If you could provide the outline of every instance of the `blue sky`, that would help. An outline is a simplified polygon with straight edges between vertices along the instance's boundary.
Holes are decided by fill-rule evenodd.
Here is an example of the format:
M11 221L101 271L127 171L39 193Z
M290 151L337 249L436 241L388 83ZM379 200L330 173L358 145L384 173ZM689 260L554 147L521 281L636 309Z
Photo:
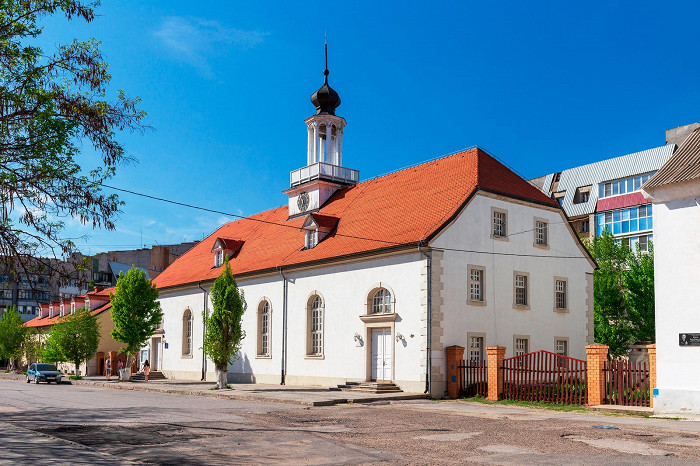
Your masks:
M308 97L322 84L324 29L328 32L330 82L343 99L337 113L348 121L344 136L344 165L360 170L362 180L475 145L483 146L528 178L565 168L663 145L664 130L700 120L697 52L699 3L695 2L410 2L333 2L107 1L97 10L101 17L89 24L55 18L45 19L44 49L74 38L98 38L111 69L113 87L141 97L153 130L142 134L122 134L121 139L139 164L121 167L112 185L227 212L247 215L285 204L290 171L305 165L306 131L303 119L314 112ZM114 232L94 230L69 222L69 235L91 235L77 244L86 253L203 238L228 218L122 194L125 205ZM88 151L86 161L96 163Z

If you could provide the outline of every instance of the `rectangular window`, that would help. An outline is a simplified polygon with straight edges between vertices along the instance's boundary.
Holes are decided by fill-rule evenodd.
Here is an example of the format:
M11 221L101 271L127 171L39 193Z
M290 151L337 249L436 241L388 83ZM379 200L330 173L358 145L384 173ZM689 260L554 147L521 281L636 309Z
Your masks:
M215 253L215 266L218 267L222 266L224 262L224 254L223 250L217 250Z
M493 237L505 237L507 233L506 222L507 220L505 212L493 211Z
M607 197L612 195L612 183L609 182L604 184L604 193L603 197Z
M564 280L555 280L555 305L557 309L567 309L567 282Z
M483 285L484 277L484 273L483 269L473 268L469 270L469 283L470 301L483 302L484 300L484 290Z
M307 249L310 249L315 247L318 243L318 234L317 230L309 230L311 231L307 231Z
M589 220L584 220L581 224L581 230L579 230L583 233L588 233L590 230L590 224Z
M484 359L483 354L483 348L484 338L480 336L470 336L469 341L469 359L473 361L480 361Z
M525 275L515 275L515 305L528 306L528 296L527 281L528 277Z
M548 223L543 221L536 221L535 230L535 241L537 245L548 245Z
M521 356L529 352L529 339L527 338L515 338L515 344L514 356Z
M648 250L648 237L646 236L640 236L639 239L639 250L645 252L649 251Z
M563 339L557 339L555 342L555 350L556 354L558 354L562 356L568 356L568 341Z

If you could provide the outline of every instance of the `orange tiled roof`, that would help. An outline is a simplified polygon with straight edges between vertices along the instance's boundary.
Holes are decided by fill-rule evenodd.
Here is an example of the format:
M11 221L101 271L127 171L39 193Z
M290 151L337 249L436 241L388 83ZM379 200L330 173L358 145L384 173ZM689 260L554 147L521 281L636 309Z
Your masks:
M214 279L220 274L221 270L215 267L211 249L217 238L237 238L245 242L237 256L229 261L235 275L357 254L425 241L440 230L460 209L470 196L478 189L560 208L557 203L482 150L475 148L393 173L338 190L319 210L318 214L338 218L337 228L314 248L304 250L304 235L299 230L305 220L304 216L288 220L288 206L283 206L223 225L164 270L154 281L158 289Z
M93 299L105 299L107 302L90 311L92 315L97 315L111 308L111 304L109 301L109 293L115 291L114 287L109 288L96 292L92 292L76 297L84 300L88 295ZM44 327L54 325L60 318L59 314L52 317L44 316L46 317L38 316L22 324L26 327ZM53 310L58 313L58 309Z

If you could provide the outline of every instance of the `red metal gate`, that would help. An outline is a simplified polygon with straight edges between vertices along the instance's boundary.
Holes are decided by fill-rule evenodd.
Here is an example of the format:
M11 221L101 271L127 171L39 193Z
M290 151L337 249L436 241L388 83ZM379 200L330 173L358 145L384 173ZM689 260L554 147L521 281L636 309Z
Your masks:
M488 397L488 383L487 360L467 360L462 362L459 366L460 374L460 395L470 397L477 395L484 397Z
M564 356L544 350L509 358L503 360L503 398L522 401L540 401L554 403L583 405L587 402L586 382L587 372L586 361Z
M606 404L629 406L650 406L650 400L651 394L649 374L649 365L645 362L638 362L634 363L627 360L619 359L611 362L607 360L604 365Z

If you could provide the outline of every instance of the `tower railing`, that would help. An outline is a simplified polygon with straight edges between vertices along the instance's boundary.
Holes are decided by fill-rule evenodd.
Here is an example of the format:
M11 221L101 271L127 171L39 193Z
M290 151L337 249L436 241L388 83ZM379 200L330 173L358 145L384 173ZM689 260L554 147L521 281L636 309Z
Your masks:
M290 186L294 187L311 180L320 179L339 182L346 184L354 184L359 182L359 172L360 171L324 162L318 162L290 172Z

